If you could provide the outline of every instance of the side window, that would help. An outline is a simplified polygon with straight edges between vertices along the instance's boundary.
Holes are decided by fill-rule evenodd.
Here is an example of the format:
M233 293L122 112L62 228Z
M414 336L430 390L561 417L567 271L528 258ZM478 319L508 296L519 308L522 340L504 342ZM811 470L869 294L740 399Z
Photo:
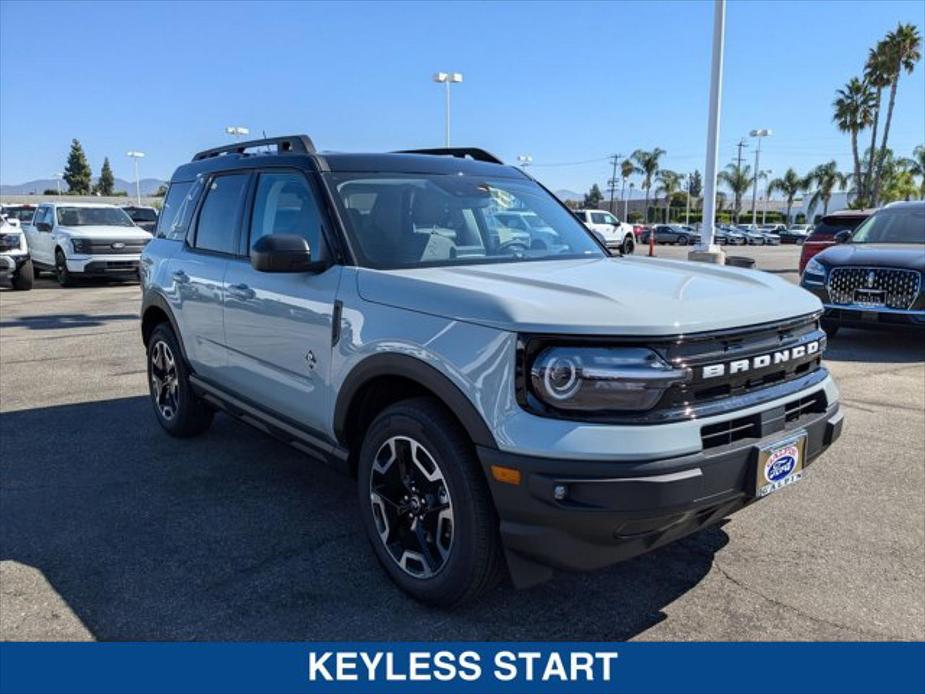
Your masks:
M606 221L606 216L602 213L591 213L592 223L599 224L607 224L610 223Z
M51 223L51 207L43 206L37 210L34 220L34 224L41 222Z
M230 254L235 252L237 230L244 198L250 174L231 174L214 177L209 183L205 198L200 211L196 230L195 247L199 249Z
M156 237L172 240L181 240L185 238L193 211L203 186L202 180L198 179L195 181L172 183L164 200L164 205L158 218Z
M619 222L616 218L609 214L605 214L604 217L605 219L605 223L613 225L615 225L619 224Z
M321 216L310 186L303 175L295 172L276 172L272 173L260 173L258 181L251 220L250 243L251 247L262 236L277 233L299 235L307 239L314 255L320 247Z

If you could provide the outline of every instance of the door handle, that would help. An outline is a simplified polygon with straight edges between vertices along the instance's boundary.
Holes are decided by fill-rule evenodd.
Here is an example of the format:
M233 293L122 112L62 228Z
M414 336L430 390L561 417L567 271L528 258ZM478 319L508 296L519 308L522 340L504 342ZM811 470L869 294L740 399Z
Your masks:
M188 275L183 270L179 270L172 273L172 277L176 283L184 284L189 283L190 279Z
M255 292L247 285L243 283L229 285L227 288L228 293L235 298L242 300L246 300L254 298Z

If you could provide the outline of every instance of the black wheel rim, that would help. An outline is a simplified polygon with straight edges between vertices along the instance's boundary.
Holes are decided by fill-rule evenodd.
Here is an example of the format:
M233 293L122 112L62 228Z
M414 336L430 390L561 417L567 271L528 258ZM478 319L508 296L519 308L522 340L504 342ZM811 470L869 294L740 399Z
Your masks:
M155 406L162 417L166 420L171 420L176 416L178 408L178 376L176 362L172 351L167 343L163 341L157 341L152 347L150 356L151 372L151 391Z
M58 255L56 264L55 268L57 277L58 280L63 282L66 278L67 274L66 261L62 255Z
M377 452L372 467L369 483L369 495L372 513L378 537L390 558L407 574L419 579L428 579L438 574L444 567L451 553L455 531L453 508L449 490L443 475L435 459L423 445L410 437L394 436L385 441Z

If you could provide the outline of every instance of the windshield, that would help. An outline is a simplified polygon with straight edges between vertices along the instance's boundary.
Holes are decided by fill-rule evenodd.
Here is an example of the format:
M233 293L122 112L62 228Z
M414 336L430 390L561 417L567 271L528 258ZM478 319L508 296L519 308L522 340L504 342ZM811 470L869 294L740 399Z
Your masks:
M603 256L603 251L580 222L564 207L531 180L432 174L357 174L331 175L341 215L346 219L351 242L363 264L380 269L441 265L460 265L493 262L509 262Z
M851 239L851 243L904 244L925 244L925 206L882 210L870 217L856 229Z
M22 224L30 223L34 214L35 208L29 207L11 207L4 209L4 214L11 219L18 219Z
M132 208L125 210L133 222L157 222L157 216L155 210L150 208Z
M58 224L69 227L98 225L103 226L134 226L132 221L122 209L111 207L57 207L57 214Z

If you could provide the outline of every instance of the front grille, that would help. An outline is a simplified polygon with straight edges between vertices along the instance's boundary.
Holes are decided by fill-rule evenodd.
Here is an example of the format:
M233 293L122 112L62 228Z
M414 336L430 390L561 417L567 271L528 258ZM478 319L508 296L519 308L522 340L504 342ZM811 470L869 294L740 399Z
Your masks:
M914 270L887 268L853 267L839 267L831 271L828 286L831 303L838 305L858 305L883 306L894 309L905 310L910 308L918 295L921 284L921 273Z
M759 439L777 432L798 427L811 415L824 413L827 408L827 400L823 390L786 403L782 406L751 415L701 427L701 442L704 450L725 446L746 439Z
M91 255L108 255L131 254L141 254L148 240L132 239L124 239L100 240L92 239L94 240L85 241L81 252Z

